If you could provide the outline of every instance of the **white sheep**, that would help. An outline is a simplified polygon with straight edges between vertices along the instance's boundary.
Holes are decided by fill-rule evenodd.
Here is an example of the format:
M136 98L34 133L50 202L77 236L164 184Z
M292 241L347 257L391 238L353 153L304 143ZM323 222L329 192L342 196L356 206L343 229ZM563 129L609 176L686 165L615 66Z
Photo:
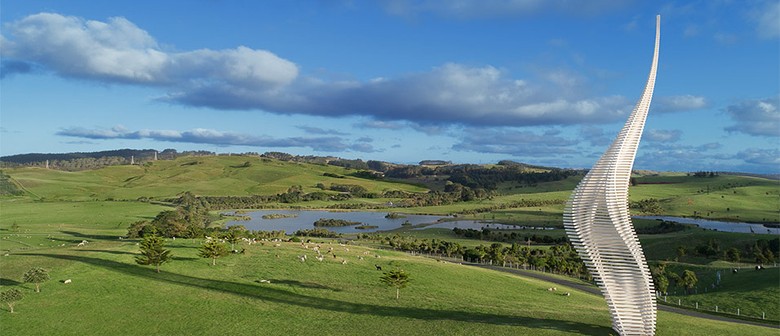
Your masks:
M67 279L63 281L63 284L69 284L73 281L71 279Z

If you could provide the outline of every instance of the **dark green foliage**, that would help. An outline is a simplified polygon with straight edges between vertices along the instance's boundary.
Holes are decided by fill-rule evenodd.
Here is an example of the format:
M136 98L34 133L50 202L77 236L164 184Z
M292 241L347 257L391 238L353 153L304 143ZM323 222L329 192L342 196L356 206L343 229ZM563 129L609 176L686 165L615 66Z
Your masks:
M698 279L696 275L693 271L689 270L684 270L681 279L681 285L686 288L686 292L690 293L691 290L695 287L698 282Z
M36 288L35 292L40 292L40 284L50 279L48 271L40 267L36 267L29 270L23 274L23 281L27 283L34 283Z
M216 259L223 256L227 255L228 251L225 245L215 239L207 239L201 246L199 249L199 256L203 258L212 258L212 265L216 265Z
M0 293L0 302L3 302L7 304L11 313L14 313L14 307L15 303L23 299L23 293L18 289L14 288Z
M405 288L410 281L409 274L404 271L399 269L396 269L385 272L380 278L380 281L390 287L396 287L396 299L399 299L400 293L400 288Z
M307 229L299 230L294 233L295 236L322 237L325 238L337 238L342 237L342 234L338 233L326 229L318 228L314 229Z
M660 234L676 232L683 231L691 227L676 222L670 221L662 221L654 226L637 228L636 231L639 234Z
M171 251L164 248L164 240L162 237L152 234L144 237L140 243L140 248L141 256L135 257L135 261L139 264L144 265L154 265L158 274L160 271L160 265L171 260Z
M644 199L637 202L630 202L630 209L635 209L644 214L659 214L663 212L663 209L659 200L654 198Z
M312 224L316 227L335 227L350 226L362 224L359 222L355 222L339 219L329 219L321 218Z

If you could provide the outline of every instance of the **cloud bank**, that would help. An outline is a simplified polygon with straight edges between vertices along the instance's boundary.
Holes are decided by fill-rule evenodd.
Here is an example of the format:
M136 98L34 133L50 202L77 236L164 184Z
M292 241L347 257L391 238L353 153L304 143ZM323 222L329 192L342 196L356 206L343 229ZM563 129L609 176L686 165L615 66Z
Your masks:
M738 132L750 135L757 136L777 137L780 136L780 99L776 97L757 100L746 100L727 107L726 111L735 123L724 130L731 132Z
M300 114L331 117L344 116L367 116L377 121L410 121L420 125L449 124L488 126L521 126L607 123L619 120L631 111L631 102L621 96L588 97L583 95L587 85L573 75L555 71L534 81L511 78L505 71L489 65L471 66L447 62L428 71L408 74L396 78L365 81L328 81L300 74L298 65L269 51L242 46L231 49L214 50L170 51L163 47L147 32L124 18L116 17L103 22L52 13L39 13L5 25L8 34L0 39L0 52L5 61L3 66L21 73L29 70L33 65L62 77L83 79L107 83L140 85L160 88L162 93L158 100L176 104L217 109L256 110L281 114Z
M346 143L344 139L335 136L327 137L300 137L276 138L265 136L258 136L200 128L185 131L173 130L142 130L132 131L118 126L110 129L89 129L78 127L67 128L57 132L57 135L96 140L125 139L150 139L159 141L216 145L221 146L244 146L277 148L282 147L307 147L317 151L332 152L343 152L347 151L360 152L377 152L372 146L364 142L358 142L351 144Z

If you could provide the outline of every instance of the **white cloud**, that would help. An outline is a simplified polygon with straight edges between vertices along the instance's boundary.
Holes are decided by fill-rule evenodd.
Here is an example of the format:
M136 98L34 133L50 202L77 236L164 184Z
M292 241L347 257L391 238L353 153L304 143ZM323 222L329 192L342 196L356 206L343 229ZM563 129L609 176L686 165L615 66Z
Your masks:
M679 141L682 133L680 130L663 130L651 129L644 133L643 139L644 138L649 141L654 142L675 142Z
M739 132L755 136L762 136L775 137L780 136L780 99L776 97L757 100L747 100L727 107L726 111L736 123L725 129L730 132Z
M680 95L678 96L657 97L651 106L653 110L661 113L687 111L701 109L708 106L707 99L701 96L685 95Z
M63 76L130 83L162 85L188 85L218 82L226 85L257 88L272 87L288 84L297 77L298 70L296 65L265 50L255 50L241 46L237 48L217 51L207 49L177 53L163 51L153 37L123 17L110 18L105 22L89 20L52 13L41 13L7 24L14 41L2 41L2 56L41 64Z
M334 152L352 151L369 152L377 151L371 145L358 143L351 145L345 144L342 138L333 136L329 137L300 137L278 138L252 135L201 128L184 131L174 130L145 130L132 131L120 126L109 129L89 129L78 127L67 128L57 132L57 135L96 140L127 139L148 139L160 141L185 143L208 144L220 146L246 146L275 148L280 147L308 147L317 151Z
M441 132L441 126L460 124L506 126L556 125L614 122L630 112L630 103L622 96L586 97L588 82L575 74L555 69L546 71L534 79L515 79L501 69L488 65L476 66L448 63L423 72L363 82L349 81L327 81L312 77L300 76L297 65L268 51L239 46L235 49L170 52L163 50L151 35L124 18L112 18L103 22L50 13L40 13L6 25L11 34L2 39L2 57L19 65L31 63L64 77L74 77L110 83L127 83L157 87L166 91L158 100L178 104L219 109L263 110L270 113L315 115L328 117L361 115L384 122L409 121L422 132Z

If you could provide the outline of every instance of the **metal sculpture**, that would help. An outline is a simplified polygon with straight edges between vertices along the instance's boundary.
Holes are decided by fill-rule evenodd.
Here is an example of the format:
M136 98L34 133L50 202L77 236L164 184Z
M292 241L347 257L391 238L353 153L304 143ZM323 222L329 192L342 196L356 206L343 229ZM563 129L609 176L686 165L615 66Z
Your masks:
M628 207L628 188L634 161L652 98L657 70L660 38L660 14L656 19L656 29L655 48L650 72L643 94L616 139L579 184L568 201L564 214L564 227L570 240L603 293L612 316L612 326L620 335L654 335L656 326L656 303L651 275L638 239L630 218Z

